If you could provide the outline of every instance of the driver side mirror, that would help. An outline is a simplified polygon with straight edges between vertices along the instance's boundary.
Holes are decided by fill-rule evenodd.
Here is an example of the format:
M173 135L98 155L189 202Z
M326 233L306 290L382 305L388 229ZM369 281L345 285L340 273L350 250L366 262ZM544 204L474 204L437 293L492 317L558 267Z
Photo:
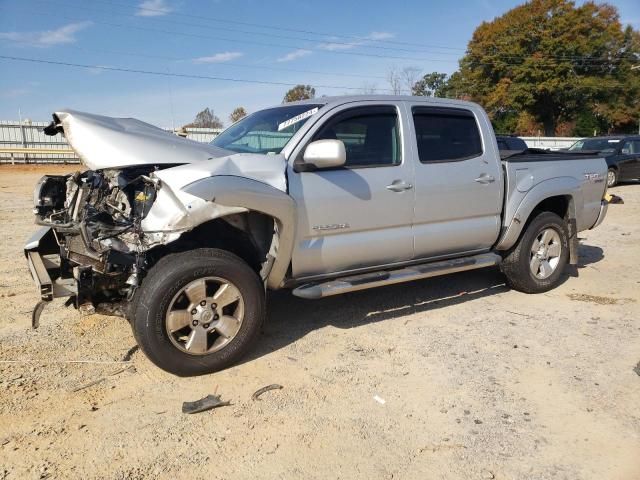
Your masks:
M307 146L304 152L303 159L304 164L312 166L318 169L333 168L343 166L346 161L346 151L343 141L332 139L318 140L311 143Z

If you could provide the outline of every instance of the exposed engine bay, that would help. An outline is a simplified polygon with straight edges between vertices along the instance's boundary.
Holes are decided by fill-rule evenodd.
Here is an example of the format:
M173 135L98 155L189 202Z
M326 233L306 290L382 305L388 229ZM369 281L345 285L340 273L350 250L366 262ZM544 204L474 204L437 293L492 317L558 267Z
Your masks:
M84 275L89 282L84 293L80 282L77 298L78 306L83 305L84 295L90 295L93 303L128 298L136 284L136 275L144 261L143 233L141 224L155 200L159 181L148 176L156 167L150 166L138 166L125 169L77 172L71 175L44 176L38 183L34 192L34 212L37 224L52 227L60 250L60 277L73 276L73 267L83 270L92 269Z

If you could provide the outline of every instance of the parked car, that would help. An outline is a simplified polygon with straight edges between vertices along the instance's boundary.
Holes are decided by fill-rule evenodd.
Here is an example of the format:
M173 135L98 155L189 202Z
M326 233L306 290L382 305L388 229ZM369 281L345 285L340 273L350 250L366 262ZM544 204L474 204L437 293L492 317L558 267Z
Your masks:
M523 151L527 149L528 147L524 140L516 136L504 135L496 135L497 144L500 151L510 152Z
M607 181L608 187L613 187L621 180L629 180L640 179L640 135L632 136L612 136L587 138L579 140L572 145L568 150L570 152L578 152L582 151L598 153L604 156L608 166Z
M526 293L544 292L559 285L564 267L577 261L577 232L597 227L604 219L608 203L604 200L607 165L601 157L548 152L518 153L502 161L490 121L481 107L468 102L420 97L356 96L315 99L282 105L253 113L225 130L208 145L184 139L134 119L112 118L69 110L56 112L47 134L63 133L88 170L70 175L47 175L40 180L34 192L36 222L44 226L24 248L43 302L62 296L83 313L105 312L127 316L141 350L159 367L178 375L202 374L225 368L247 353L265 318L265 290L290 289L296 296L312 299L456 272L500 265L510 287ZM36 327L41 307L33 314Z

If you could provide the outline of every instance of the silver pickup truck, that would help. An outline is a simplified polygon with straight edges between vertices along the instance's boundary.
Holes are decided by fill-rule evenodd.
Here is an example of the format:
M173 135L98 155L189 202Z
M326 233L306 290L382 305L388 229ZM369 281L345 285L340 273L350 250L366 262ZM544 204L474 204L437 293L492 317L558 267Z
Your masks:
M42 177L34 192L36 222L43 226L24 248L42 299L34 311L34 327L45 302L61 296L83 313L109 313L128 317L141 350L159 367L178 375L195 375L226 368L246 353L265 319L265 290L290 288L295 296L311 299L484 267L500 267L510 287L526 293L544 292L559 284L565 265L577 261L577 232L599 226L607 211L605 159L581 155L530 151L509 152L510 157L502 160L489 119L481 107L467 102L419 97L357 96L313 99L261 110L233 124L208 144L193 142L134 119L112 118L68 110L55 113L47 134L63 133L88 170L69 175Z

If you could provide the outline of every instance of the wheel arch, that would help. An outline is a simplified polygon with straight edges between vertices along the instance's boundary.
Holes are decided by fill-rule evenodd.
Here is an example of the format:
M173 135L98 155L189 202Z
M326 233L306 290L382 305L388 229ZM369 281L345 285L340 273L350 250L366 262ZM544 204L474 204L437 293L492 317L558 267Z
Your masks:
M266 259L259 272L269 288L275 289L281 287L290 263L293 249L296 226L296 203L287 193L261 182L243 177L231 176L214 176L196 181L183 187L182 191L208 201L228 207L237 207L246 209L246 213L234 213L222 216L198 226L195 230L207 227L210 222L223 221L235 228L239 227L245 219L255 219L253 228L250 221L248 233L256 239L256 228L264 227L265 220L271 223L271 235L265 237L264 230L256 246L263 249Z
M503 234L496 246L496 250L507 250L514 246L530 221L534 217L540 212L547 211L557 214L566 220L569 226L570 240L577 237L577 215L583 208L583 198L578 181L572 177L559 177L541 182L527 192L520 202L512 218L503 230ZM576 253L572 245L571 250L573 262Z

